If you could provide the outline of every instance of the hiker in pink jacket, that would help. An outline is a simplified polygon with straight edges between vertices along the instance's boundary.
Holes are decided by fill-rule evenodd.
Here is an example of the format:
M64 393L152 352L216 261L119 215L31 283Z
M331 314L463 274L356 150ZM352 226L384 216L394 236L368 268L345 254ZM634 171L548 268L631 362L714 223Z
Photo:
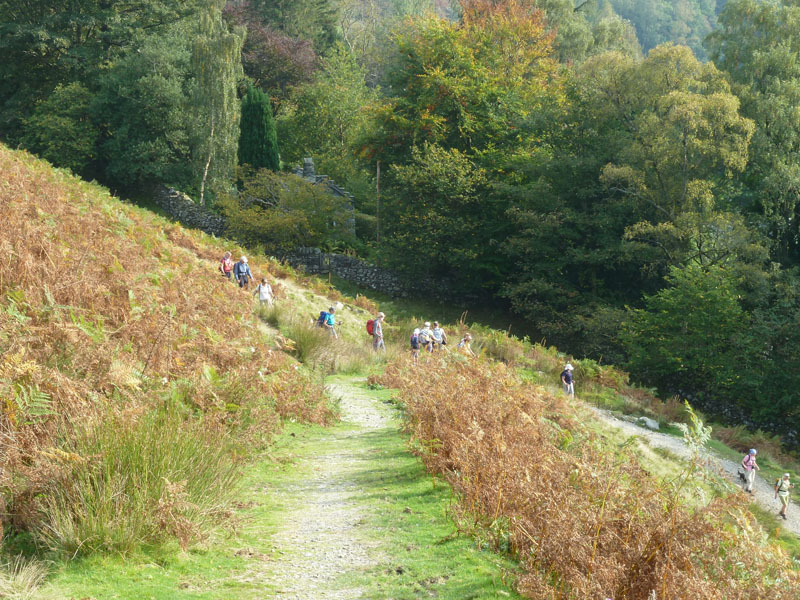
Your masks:
M742 461L742 465L745 471L745 478L744 491L751 494L753 493L753 487L756 470L760 470L760 468L757 464L756 460L757 450L755 449L750 449L748 453L744 457Z

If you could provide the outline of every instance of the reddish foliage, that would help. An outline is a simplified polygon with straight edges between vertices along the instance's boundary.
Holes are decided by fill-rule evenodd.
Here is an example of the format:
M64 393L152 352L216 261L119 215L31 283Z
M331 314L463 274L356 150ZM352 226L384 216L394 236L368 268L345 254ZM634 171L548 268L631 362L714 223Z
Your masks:
M229 3L224 11L229 20L248 29L242 51L242 61L245 74L254 80L255 85L267 91L272 95L283 96L290 87L309 81L312 74L318 67L318 59L313 49L311 41L292 37L267 25L248 3Z
M525 564L526 572L519 578L519 590L531 598L712 599L795 598L800 578L783 551L764 545L741 496L733 495L696 503L689 501L696 484L689 471L672 482L660 481L643 470L630 448L608 445L583 428L566 402L520 382L507 366L485 362L431 361L416 369L405 364L391 366L381 382L398 389L407 409L411 433L429 470L443 475L458 493L459 501L456 512L463 527L477 525L500 546L507 546ZM424 393L420 393L420 376L425 378Z

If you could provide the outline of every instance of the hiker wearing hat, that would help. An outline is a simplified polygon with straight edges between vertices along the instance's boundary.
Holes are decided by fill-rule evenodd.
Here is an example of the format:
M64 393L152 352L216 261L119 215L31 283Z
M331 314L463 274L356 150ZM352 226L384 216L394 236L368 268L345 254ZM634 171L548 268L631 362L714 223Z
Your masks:
M430 322L425 322L424 327L420 330L419 337L419 341L423 348L429 352L433 351L434 340Z
M240 288L247 286L249 287L249 282L254 279L247 260L246 256L241 256L240 260L235 264L233 269L234 275L239 284Z
M466 333L458 344L457 343L456 349L461 351L469 356L476 356L474 352L471 348L471 344L472 338L471 334Z
M568 362L561 374L561 381L563 385L564 392L566 395L574 397L574 381L572 371L574 370L573 366Z
M386 315L382 312L378 312L373 322L373 348L375 352L381 349L386 352L382 330L382 325Z
M253 295L258 295L260 304L265 305L272 306L273 304L274 295L273 290L271 286L268 282L266 278L262 278L261 282L256 288Z
M781 479L776 482L775 489L775 498L779 498L781 503L781 509L779 515L785 520L787 519L786 512L789 504L790 494L790 490L796 486L789 481L790 477L790 473L785 473Z
M751 494L753 493L753 487L756 470L760 470L760 468L757 464L756 460L757 450L755 449L750 449L748 453L744 457L742 461L742 465L744 469L744 491Z

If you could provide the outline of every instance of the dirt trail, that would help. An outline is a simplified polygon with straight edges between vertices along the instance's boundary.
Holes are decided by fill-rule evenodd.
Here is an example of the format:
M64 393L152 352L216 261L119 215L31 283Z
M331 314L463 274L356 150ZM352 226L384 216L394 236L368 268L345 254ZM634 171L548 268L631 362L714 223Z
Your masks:
M616 418L610 412L590 407L598 416L611 425L622 430L627 434L638 436L646 440L653 447L663 448L682 458L691 458L690 451L682 439L655 431L650 430L633 423ZM780 506L774 498L773 487L757 473L752 497L762 508L776 515ZM736 483L740 482L737 471L741 466L736 462L721 458L714 453L709 451L706 457L711 468L717 468L726 474L732 482ZM792 503L787 512L787 520L781 522L782 527L800 537L800 510L796 503Z
M359 531L363 518L356 500L362 491L354 482L358 473L362 472L369 458L365 444L351 443L359 436L364 436L389 426L389 417L376 403L352 386L333 384L328 386L331 394L341 400L342 421L354 427L330 429L323 441L331 451L312 456L308 476L274 490L292 509L284 521L285 525L272 539L277 551L273 572L277 581L277 597L289 600L349 600L363 597L359 589L339 586L344 574L362 570L373 564Z

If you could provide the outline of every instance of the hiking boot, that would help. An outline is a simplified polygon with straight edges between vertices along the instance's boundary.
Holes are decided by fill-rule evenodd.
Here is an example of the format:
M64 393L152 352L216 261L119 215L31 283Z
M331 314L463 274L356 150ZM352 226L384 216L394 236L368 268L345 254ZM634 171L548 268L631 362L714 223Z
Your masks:
M787 520L787 516L785 514L781 513L780 512L780 516L785 520Z

